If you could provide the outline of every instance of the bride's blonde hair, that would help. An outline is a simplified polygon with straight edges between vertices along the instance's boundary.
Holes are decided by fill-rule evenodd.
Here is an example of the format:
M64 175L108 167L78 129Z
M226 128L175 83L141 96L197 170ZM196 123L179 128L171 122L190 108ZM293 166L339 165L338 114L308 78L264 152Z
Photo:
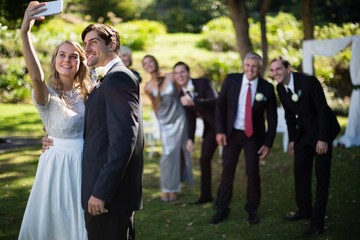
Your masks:
M87 68L85 53L82 47L77 42L70 40L65 40L57 46L53 54L50 65L50 76L48 82L49 86L53 88L58 94L61 99L67 100L63 90L63 85L60 79L59 74L56 70L55 66L56 58L58 54L60 47L65 44L69 44L73 46L79 54L80 62L79 69L75 75L74 83L73 84L74 88L78 89L81 97L85 100L88 96L92 88L92 83L90 79L90 74L88 66Z

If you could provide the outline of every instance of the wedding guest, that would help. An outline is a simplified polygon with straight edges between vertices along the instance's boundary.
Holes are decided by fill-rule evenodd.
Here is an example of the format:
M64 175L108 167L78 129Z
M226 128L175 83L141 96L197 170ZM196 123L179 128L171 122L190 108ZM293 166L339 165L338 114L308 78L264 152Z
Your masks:
M223 147L223 168L215 206L216 212L214 216L210 219L210 223L215 224L227 219L230 211L229 207L233 192L233 185L237 163L241 150L244 149L245 163L247 180L245 209L248 213L247 222L250 226L259 222L257 210L260 204L261 196L261 185L259 169L259 160L265 159L269 153L276 135L277 117L277 112L276 99L273 85L260 76L262 65L262 58L256 53L251 52L245 55L243 63L244 73L233 73L227 75L222 85L216 104L216 139L218 144Z
M81 168L83 148L83 139L85 100L88 96L91 86L84 51L78 43L68 40L64 41L57 46L52 57L50 65L50 76L46 84L44 74L31 39L31 30L36 20L44 20L44 17L34 17L46 3L30 2L25 12L21 27L21 34L24 58L33 85L32 96L34 104L38 111L49 136L54 141L54 146L40 156L35 178L27 204L20 230L19 239L56 239L83 240L87 239L85 226L81 204L81 181L82 173Z
M121 59L125 66L131 70L137 79L140 84L142 80L142 79L140 75L137 71L132 68L131 68L133 61L132 56L132 52L130 48L126 46L120 46L119 53L119 55Z
M199 197L193 204L203 204L212 201L211 166L211 162L217 147L215 131L215 103L217 96L217 92L208 78L202 78L194 79L190 77L190 68L185 62L179 62L174 65L173 70L175 81L180 87L180 100L185 109L188 123L188 132L187 149L191 152L193 152L196 127L196 122L197 116L203 120L204 125L200 158L201 182L201 192Z
M185 112L180 102L178 92L173 79L173 75L170 73L163 76L160 73L158 62L154 56L150 55L146 55L142 61L143 66L145 71L150 74L150 80L146 83L144 88L145 92L151 101L153 109L158 119L161 137L162 147L162 155L160 161L160 177L161 201L173 201L177 200L177 193L180 192L181 182L186 182L192 184L192 165L190 152L186 149L187 135L187 126Z
M293 72L290 62L280 57L271 60L270 69L272 76L278 83L276 89L285 111L285 115L289 136L289 153L294 156L295 195L296 203L298 208L297 212L287 215L286 219L290 221L295 221L310 218L310 225L308 230L304 234L305 238L316 236L322 234L324 230L324 222L328 198L331 169L332 147L332 143L336 136L340 132L340 127L334 114L328 105L321 85L316 77L307 75L302 73ZM315 203L312 205L312 173L313 165L315 165L316 187Z

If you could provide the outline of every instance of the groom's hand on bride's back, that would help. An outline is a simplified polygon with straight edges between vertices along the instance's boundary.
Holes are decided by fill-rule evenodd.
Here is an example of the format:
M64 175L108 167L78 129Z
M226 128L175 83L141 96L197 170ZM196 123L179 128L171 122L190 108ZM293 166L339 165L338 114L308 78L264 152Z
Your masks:
M48 135L45 135L42 139L42 152L44 152L52 146L53 146L53 140L49 138L48 139Z

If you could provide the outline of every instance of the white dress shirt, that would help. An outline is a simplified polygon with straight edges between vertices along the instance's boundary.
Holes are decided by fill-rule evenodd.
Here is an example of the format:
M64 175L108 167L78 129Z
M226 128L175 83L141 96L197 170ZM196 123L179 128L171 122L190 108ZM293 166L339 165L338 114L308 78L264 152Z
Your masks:
M241 89L240 92L238 100L238 104L237 113L234 124L234 128L236 129L243 130L245 129L245 115L246 101L246 97L248 89L249 83L251 87L251 102L253 106L253 104L258 83L258 78L254 79L250 81L246 78L245 73L243 76Z
M288 93L288 89L289 89L293 92L291 93L295 93L294 84L294 80L293 75L291 72L290 77L289 84L287 85L284 84L286 90Z
M193 84L193 80L191 79L189 79L185 88L183 88L183 91L186 93L190 94L191 98L194 98L194 93L195 89Z
M106 64L105 69L105 74L109 73L108 72L111 68L112 67L117 63L120 62L122 62L120 58L116 58L112 60Z

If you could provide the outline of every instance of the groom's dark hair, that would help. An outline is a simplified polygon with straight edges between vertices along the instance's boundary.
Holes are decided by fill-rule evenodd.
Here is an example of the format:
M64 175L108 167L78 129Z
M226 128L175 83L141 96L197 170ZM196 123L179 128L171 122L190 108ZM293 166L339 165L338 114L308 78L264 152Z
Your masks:
M96 24L91 24L86 27L83 31L81 35L82 39L83 42L85 38L86 34L92 31L96 31L99 35L105 42L106 45L111 44L109 43L114 42L116 46L115 52L116 51L117 53L120 47L120 36L118 31L114 28L108 25L104 24L94 23Z

